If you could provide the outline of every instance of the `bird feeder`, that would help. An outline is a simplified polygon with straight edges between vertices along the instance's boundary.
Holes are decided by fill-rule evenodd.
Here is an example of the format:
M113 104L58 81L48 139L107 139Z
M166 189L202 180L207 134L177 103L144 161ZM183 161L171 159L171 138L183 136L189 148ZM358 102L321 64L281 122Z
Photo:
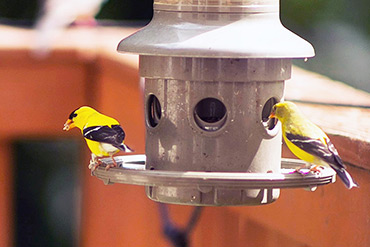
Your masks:
M273 105L283 99L284 91L284 81L291 77L291 58L306 58L314 56L314 51L311 45L282 26L279 19L279 0L219 0L215 1L201 0L194 1L184 0L154 0L154 17L149 25L121 41L118 46L118 51L139 54L139 71L145 82L146 156L133 156L134 161L142 164L141 168L113 169L106 172L101 169L96 170L96 175L108 182L119 182L145 185L147 197L160 202L194 205L259 205L274 202L279 196L279 188L296 187L311 187L332 182L334 174L324 172L320 178L311 174L304 177L298 174L283 173L284 169L289 169L288 160L282 168L281 151L281 134L279 125L268 118ZM123 166L132 161L128 156L121 159Z

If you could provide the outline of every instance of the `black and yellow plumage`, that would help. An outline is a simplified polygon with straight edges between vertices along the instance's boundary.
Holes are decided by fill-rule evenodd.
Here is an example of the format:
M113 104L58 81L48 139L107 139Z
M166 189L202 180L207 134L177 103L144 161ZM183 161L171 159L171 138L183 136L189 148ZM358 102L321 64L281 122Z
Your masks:
M64 125L64 130L67 131L75 127L80 129L84 138L85 138L87 144L92 153L89 168L95 170L99 164L98 157L111 157L113 161L113 165L107 166L108 169L117 165L113 157L114 154L120 151L133 152L128 146L124 144L125 133L117 120L100 113L91 107L83 106L72 112Z
M358 185L346 170L346 168L336 149L326 134L317 126L305 117L294 103L287 101L281 102L274 105L271 113L270 118L276 118L281 122L282 126L283 139L288 147L292 152L295 155L299 158L309 163L319 166L330 167L335 170L340 179L344 182L345 186L349 189L353 187L358 187Z

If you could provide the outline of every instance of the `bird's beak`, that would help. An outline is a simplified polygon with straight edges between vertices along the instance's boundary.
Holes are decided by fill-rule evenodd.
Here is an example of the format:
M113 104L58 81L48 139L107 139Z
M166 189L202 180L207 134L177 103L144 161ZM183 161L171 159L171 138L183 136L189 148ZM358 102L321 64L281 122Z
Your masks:
M76 126L72 120L69 119L65 122L63 130L66 131L70 130L71 129L76 127Z
M278 121L278 118L276 116L274 111L272 111L269 116L269 119L274 119L272 120L274 123L274 125L276 125Z

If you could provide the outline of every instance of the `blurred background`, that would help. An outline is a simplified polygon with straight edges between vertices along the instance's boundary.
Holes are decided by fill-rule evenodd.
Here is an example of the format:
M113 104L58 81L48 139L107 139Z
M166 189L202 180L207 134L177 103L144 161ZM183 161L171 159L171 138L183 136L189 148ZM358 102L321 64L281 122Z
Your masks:
M314 46L316 53L315 58L305 62L301 60L294 61L296 65L325 75L333 79L344 82L356 88L370 92L370 25L369 4L367 0L350 1L342 0L282 0L281 5L281 20L286 27L310 42ZM101 25L135 25L144 26L152 17L152 0L107 0L96 17ZM10 1L0 0L0 23L12 25L20 25L32 27L39 15L42 4L41 0L14 0Z
M17 136L13 136L10 144L14 166L11 170L13 188L10 189L12 197L10 203L14 209L14 218L11 223L14 228L13 237L14 246L63 246L68 247L75 246L84 238L84 243L88 243L88 237L80 235L80 224L88 225L90 220L81 223L81 201L85 198L91 201L91 194L103 194L125 199L125 193L136 195L136 191L129 186L125 187L126 191L119 194L115 193L123 187L103 187L101 181L90 182L102 187L89 188L90 194L84 192L81 184L92 178L81 178L81 173L87 173L87 168L81 165L86 155L85 144L76 131L72 138L53 137L54 133L38 134L31 128L28 134L22 134L24 127L19 125ZM295 65L327 76L332 79L341 81L356 88L370 92L370 20L368 0L349 1L345 0L282 0L281 5L281 20L286 27L310 42L315 48L316 56L308 61L294 60ZM141 27L146 25L153 16L153 0L110 0L105 2L96 17L99 26L126 26ZM0 24L13 27L33 28L42 11L42 2L35 0L0 0ZM60 98L52 98L49 103L37 102L36 113L30 114L28 120L34 115L38 115L37 111L50 113L47 107L59 108L58 102L66 103L62 95L71 93L59 86L61 82L54 78L69 77L61 72L60 74L46 75L45 81L50 81L51 87L54 82L60 92ZM160 230L155 230L150 220L156 210L151 209L155 204L146 199L142 190L141 197L150 206L143 206L148 212L143 215L143 232L135 234L159 234ZM116 220L114 212L118 209L114 207L103 212L93 211L95 205L102 205L101 201L95 201L90 205L93 216L100 217L105 225ZM59 111L54 121L46 123L51 129L61 129L65 119L69 113ZM23 86L27 91L28 84L13 85L16 80L16 68L9 77L9 88L16 90ZM101 103L108 113L121 111L121 106L112 107L107 103ZM142 127L137 147L143 150L144 131ZM38 95L37 99L43 98L49 92L45 91L32 92ZM9 100L4 102L10 104L8 115L16 115L10 110L12 98L9 94ZM214 218L216 209L210 209L207 214ZM87 80L84 73L74 81ZM6 72L7 67L0 60L0 68ZM134 123L128 122L128 129L135 130ZM205 226L203 232L212 232L211 226ZM63 109L67 108L72 111L78 105L70 106L65 105ZM39 78L28 70L31 79ZM99 229L91 228L90 232L98 234ZM39 69L45 65L41 63L34 65ZM130 226L123 226L126 232L130 232ZM307 246L294 242L291 246ZM123 112L118 119L127 119ZM98 244L86 244L86 246L103 246ZM81 100L77 100L73 103L86 103ZM8 151L2 147L3 154ZM288 236L286 242L292 241ZM89 72L95 69L88 67ZM139 94L133 101L140 98ZM105 204L102 208L111 206ZM118 205L123 208L128 205ZM128 103L122 102L123 107ZM104 217L111 217L105 221ZM40 106L46 108L40 110ZM0 135L6 135L0 131ZM135 108L136 112L142 113Z

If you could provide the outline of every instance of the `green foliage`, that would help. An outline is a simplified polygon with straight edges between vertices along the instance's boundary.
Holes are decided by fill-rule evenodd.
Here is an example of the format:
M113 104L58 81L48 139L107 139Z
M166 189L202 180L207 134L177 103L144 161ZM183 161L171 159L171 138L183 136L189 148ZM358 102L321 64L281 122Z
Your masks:
M368 35L370 35L370 20L368 0L346 1L348 0L281 0L281 18L284 25L299 32L307 32L314 27L316 27L325 22L338 22L347 23L351 25L356 26L364 31Z
M153 11L152 8L153 4L153 0L108 0L103 6L101 11L96 18L100 19L121 20L146 20L151 19ZM42 7L41 1L35 0L0 0L0 19L21 20L26 20L31 22L35 21Z
M148 20L152 18L153 10L152 8L153 4L153 0L134 0L130 1L124 0L109 0L103 7L101 11L96 18L100 19L121 20Z
M288 26L293 26L300 27L304 29L308 29L314 24L320 22L320 11L323 7L325 5L324 1L299 0L282 0L281 3L281 18L283 23Z
M38 5L38 1L36 0L0 0L0 18L14 19L23 20L32 20L36 18L38 11L39 6Z

